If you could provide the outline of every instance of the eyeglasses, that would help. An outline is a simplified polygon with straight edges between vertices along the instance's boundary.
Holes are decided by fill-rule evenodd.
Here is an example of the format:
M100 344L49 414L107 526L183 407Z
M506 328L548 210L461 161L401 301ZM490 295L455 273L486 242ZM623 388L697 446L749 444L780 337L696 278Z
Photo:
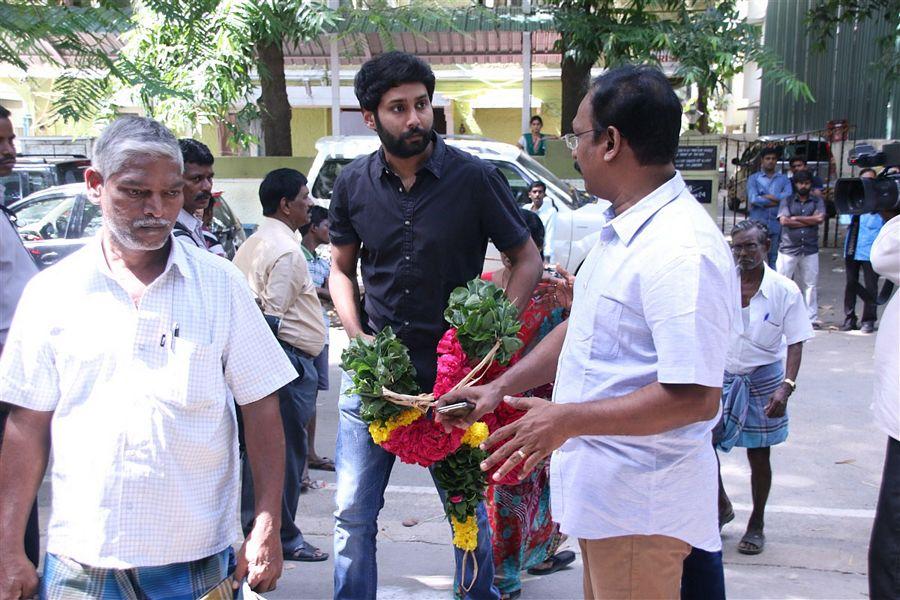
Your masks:
M585 134L590 133L596 133L598 130L592 129L577 133L566 134L560 137L565 143L568 148L573 151L576 150L579 142L579 137Z
M756 243L746 243L748 244L737 245L733 245L731 249L734 255L738 255L745 251L752 254L758 251L760 247L760 245Z

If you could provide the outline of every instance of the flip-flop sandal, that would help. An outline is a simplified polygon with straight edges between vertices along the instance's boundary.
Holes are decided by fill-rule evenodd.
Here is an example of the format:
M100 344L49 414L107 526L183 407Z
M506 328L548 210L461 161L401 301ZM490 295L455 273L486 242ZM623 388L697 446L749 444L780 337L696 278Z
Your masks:
M721 532L724 526L735 519L735 513L733 507L727 514L719 516L719 531Z
M316 461L309 461L308 465L310 469L334 472L335 470L335 465L332 459L325 457L321 457Z
M304 541L302 544L293 549L283 551L283 560L305 562L320 562L328 559L328 554Z
M738 552L747 555L758 555L763 551L765 544L765 535L760 531L754 531L752 532L747 532L742 538L737 547Z
M549 560L551 565L544 567L533 567L528 569L527 572L532 575L548 575L556 572L566 567L574 561L576 557L574 552L570 550L566 550L557 553Z

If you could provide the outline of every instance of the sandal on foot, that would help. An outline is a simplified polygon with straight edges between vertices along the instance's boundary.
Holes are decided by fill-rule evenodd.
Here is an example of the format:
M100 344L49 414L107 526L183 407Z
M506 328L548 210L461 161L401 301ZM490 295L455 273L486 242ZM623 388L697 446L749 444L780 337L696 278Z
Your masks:
M765 544L765 537L762 531L748 531L742 538L737 547L738 552L747 555L758 555L763 551Z
M283 556L284 560L304 562L320 562L328 559L328 554L323 552L305 541L294 548L283 550Z
M334 472L335 470L335 465L332 459L325 457L321 457L317 460L308 462L309 469L313 469L318 470Z
M520 589L514 590L510 592L501 593L500 600L514 600L520 597L522 592L521 587Z
M728 513L724 514L720 513L719 518L719 531L721 532L724 526L735 519L735 513L732 507Z
M565 550L557 553L544 563L549 563L548 566L538 566L527 569L527 572L532 575L548 575L556 572L566 567L575 560L575 553L570 550Z

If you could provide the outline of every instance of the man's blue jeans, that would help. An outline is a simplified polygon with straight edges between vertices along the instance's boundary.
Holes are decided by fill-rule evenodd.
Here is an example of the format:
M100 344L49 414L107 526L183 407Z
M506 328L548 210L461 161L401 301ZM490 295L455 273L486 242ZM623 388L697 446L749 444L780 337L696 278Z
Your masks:
M376 539L378 514L384 504L384 494L395 458L372 441L366 424L359 416L360 397L346 392L352 382L346 373L342 373L341 390L339 401L339 425L336 454L337 485L334 544L334 599L375 599L377 587ZM479 532L474 558L478 565L477 578L465 597L475 599L498 599L500 593L493 584L494 572L489 524L483 502L477 512ZM455 586L459 589L459 574L464 552L455 548L456 569ZM465 584L471 584L474 568L471 557L466 563ZM438 487L442 501L446 493Z

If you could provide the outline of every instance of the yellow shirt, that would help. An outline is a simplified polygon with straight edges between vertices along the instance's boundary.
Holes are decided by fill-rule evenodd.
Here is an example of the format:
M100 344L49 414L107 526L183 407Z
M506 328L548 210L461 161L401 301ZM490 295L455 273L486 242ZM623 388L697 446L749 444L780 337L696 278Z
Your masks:
M281 319L277 335L278 339L313 356L320 354L325 342L326 332L322 317L322 309L308 271L307 264L296 233L279 220L265 216L257 231L242 244L235 255L233 262L245 276L251 289L261 302L264 313Z

